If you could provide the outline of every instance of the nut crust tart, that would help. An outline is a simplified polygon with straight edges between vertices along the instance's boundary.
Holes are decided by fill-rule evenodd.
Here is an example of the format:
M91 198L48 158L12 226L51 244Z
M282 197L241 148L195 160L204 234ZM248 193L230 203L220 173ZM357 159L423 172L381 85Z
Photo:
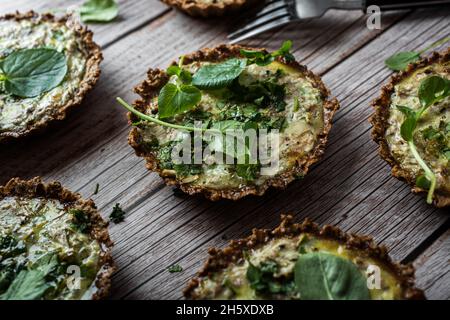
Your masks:
M406 70L392 76L389 83L382 88L380 97L374 100L372 106L376 109L370 120L373 126L372 135L373 140L379 145L379 152L381 156L392 168L392 175L401 180L405 181L412 186L412 191L416 193L427 193L426 188L417 185L417 179L425 173L408 147L407 143L402 137L400 127L406 116L400 111L398 106L405 106L415 110L420 109L419 95L419 83L425 79L437 76L450 80L450 48L442 53L434 53L428 58L424 58L416 63L410 64ZM425 162L434 173L436 177L436 188L432 200L434 205L438 207L448 207L450 203L450 97L446 98L430 106L423 114L417 124L413 139L418 152Z
M52 121L64 119L70 110L81 103L84 97L92 88L98 80L100 73L99 65L102 59L102 55L99 46L92 41L93 33L86 28L80 25L68 15L58 18L50 14L39 14L32 12L11 14L0 17L0 60L15 52L27 49L37 49L46 48L53 49L64 54L67 62L67 72L61 83L52 89L32 97L19 97L0 89L0 142L11 140L29 135L47 127Z
M112 243L108 235L107 225L98 212L92 200L83 200L80 195L63 188L57 181L45 185L39 177L26 181L15 178L0 188L0 300L49 300L100 299L106 297L109 293L111 283L110 278L115 268L111 255Z
M179 137L179 131L161 126L152 122L145 122L133 113L128 114L130 123L134 124L128 139L138 156L144 157L148 169L158 172L168 185L176 185L183 191L191 195L201 193L211 200L217 200L223 198L236 200L248 195L263 195L269 187L284 188L295 179L302 177L308 172L308 168L322 156L332 124L332 118L339 105L338 100L329 98L330 93L319 77L315 75L292 58L288 62L285 57L278 57L269 64L262 66L255 64L244 64L242 73L230 84L219 89L201 89L201 99L194 109L167 119L174 124L186 124L201 121L211 129L220 125L241 124L255 127L259 130L279 130L279 166L271 172L262 175L258 165L220 164L204 161L202 165L182 166L174 166L169 158L175 142ZM193 81L203 68L222 66L228 63L241 63L244 59L242 52L243 47L236 45L221 45L215 48L201 50L183 57L182 68L193 74ZM147 79L134 89L142 97L134 103L135 109L147 115L158 116L158 96L162 87L175 79L164 71L157 69L150 69L147 74ZM264 49L246 49L268 54ZM175 61L172 66L178 65Z
M234 12L256 3L261 2L261 0L161 0L165 3L171 6L183 11L192 16L199 17L204 17L221 16L227 13Z
M192 279L184 291L185 297L191 299L384 299L425 299L422 291L414 287L414 268L410 265L403 265L393 262L388 255L385 247L376 245L370 237L347 234L335 227L327 225L321 228L307 219L301 224L293 223L293 216L282 216L282 224L273 230L255 229L250 237L231 241L228 247L221 249L212 248L208 250L210 256L196 278ZM380 284L369 289L366 280L369 265L379 267ZM326 294L320 291L324 281L330 284ZM361 287L355 285L359 280Z

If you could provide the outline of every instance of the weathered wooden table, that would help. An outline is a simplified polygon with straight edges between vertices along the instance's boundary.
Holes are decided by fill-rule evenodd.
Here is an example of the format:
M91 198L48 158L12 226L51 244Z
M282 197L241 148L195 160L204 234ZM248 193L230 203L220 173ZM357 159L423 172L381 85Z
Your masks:
M429 298L450 299L450 211L428 206L422 197L410 193L409 187L391 176L388 165L381 160L371 139L368 118L372 112L369 104L392 73L384 67L383 60L397 51L418 49L450 33L450 10L446 9L395 12L382 15L382 30L369 30L366 26L366 16L361 12L330 11L321 19L298 23L262 35L245 44L276 49L284 39L293 39L295 57L321 76L341 103L324 157L303 180L293 183L286 191L271 191L263 197L248 198L238 202L211 202L200 197L179 196L156 175L146 170L142 159L137 157L127 142L128 126L124 111L115 101L116 95L131 101L137 97L131 89L144 78L148 67L164 68L181 54L225 42L228 28L236 23L233 17L208 21L193 19L169 8L156 0L120 0L120 17L115 23L89 26L95 31L95 39L103 48L102 76L99 83L80 108L54 129L32 139L0 148L0 180L2 184L12 177L29 178L40 175L46 180L58 180L65 186L88 198L99 182L100 192L92 197L106 219L115 203L120 203L127 213L125 223L109 225L115 245L113 254L119 268L113 279L113 298L138 299L169 299L182 297L181 290L205 260L207 247L225 245L228 239L247 236L252 228L271 228L278 224L280 214L290 212L299 220L309 217L320 223L335 224L347 231L372 235L377 241L390 247L393 258L405 262L413 262L417 268L417 285L424 289ZM0 2L0 13L33 9L39 12L82 2L78 1L24 0L6 0ZM184 267L182 273L168 273L167 267L176 263Z

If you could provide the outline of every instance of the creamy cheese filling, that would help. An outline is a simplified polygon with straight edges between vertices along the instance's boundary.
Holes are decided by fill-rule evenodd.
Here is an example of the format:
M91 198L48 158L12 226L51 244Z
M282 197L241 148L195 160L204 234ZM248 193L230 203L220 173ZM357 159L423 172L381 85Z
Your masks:
M365 277L370 266L376 266L380 268L380 286L369 290L371 299L376 300L383 300L402 299L402 289L394 274L388 269L376 261L355 250L351 250L336 241L324 239L318 239L311 235L303 234L292 238L281 238L272 240L261 247L247 252L247 258L231 264L224 270L214 273L207 277L201 279L199 285L195 290L194 294L204 299L301 299L300 294L295 290L286 294L279 294L261 295L251 287L247 275L249 263L257 267L268 262L277 264L277 272L272 275L274 279L292 279L295 265L300 253L300 244L304 249L303 253L314 252L325 252L352 261Z
M60 23L46 21L38 22L26 20L1 20L0 25L0 59L4 58L16 50L47 47L52 48L64 53L67 59L68 67L67 75L61 84L53 89L38 96L30 98L20 98L4 93L0 88L0 132L22 132L35 123L44 122L53 115L76 95L86 70L87 53L81 41L74 30Z
M65 205L56 200L35 198L29 199L14 197L8 197L0 200L0 297L8 288L21 271L25 270L34 264L45 255L50 254L56 255L58 262L58 267L47 279L49 287L41 299L91 299L92 293L95 289L95 279L101 270L100 257L102 249L97 241L91 238L89 234L80 232L74 225L73 216L68 212L69 208ZM74 269L80 271L79 287L73 286Z
M239 84L245 87L275 78L276 84L284 88L284 96L283 100L285 107L279 110L269 107L256 109L266 119L272 119L273 122L282 121L283 125L279 127L278 146L268 157L274 161L266 166L266 171L250 181L236 174L236 166L232 164L225 164L209 163L205 157L199 173L181 177L176 171L170 168L163 171L163 175L172 176L177 176L183 183L215 189L236 188L249 184L260 185L266 181L292 168L296 163L307 156L317 144L318 136L323 129L324 120L322 95L319 89L315 87L312 80L290 67L274 61L270 65L262 67L255 64L249 65L239 77ZM215 121L230 112L231 107L246 110L248 104L226 104L226 90L202 90L202 99L194 112L207 112L208 116L206 120ZM178 130L159 126L152 123L138 125L145 144L156 144L160 147L152 150L162 164L161 158L158 154L158 150L174 141L181 141L186 134ZM191 73L195 73L206 62L196 62L186 67ZM174 118L174 123L183 123L185 116ZM269 130L268 141L275 141L273 132ZM238 115L240 121L246 121L245 115ZM173 76L170 81L176 81ZM273 165L277 159L277 164Z
M449 157L446 153L446 149L450 151L450 98L447 98L442 101L428 108L421 118L415 131L414 141L421 156L435 174L437 179L437 189L450 194L450 162ZM395 86L395 91L391 98L390 113L388 120L388 125L386 131L386 139L390 148L391 153L403 169L411 173L416 177L424 173L423 172L410 150L405 140L401 137L400 128L405 118L402 112L398 110L397 106L406 106L415 110L420 109L420 102L418 98L418 90L421 80L432 75L436 75L450 79L450 75L449 70L450 66L448 63L445 65L435 64L419 70Z

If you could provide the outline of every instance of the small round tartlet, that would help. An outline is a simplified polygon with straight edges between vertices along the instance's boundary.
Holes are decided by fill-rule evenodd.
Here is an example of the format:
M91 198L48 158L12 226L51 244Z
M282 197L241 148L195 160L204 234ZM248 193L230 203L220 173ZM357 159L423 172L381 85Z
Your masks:
M99 65L102 59L100 47L92 40L93 34L86 27L82 26L70 15L57 18L50 14L38 14L32 11L23 14L19 13L11 14L0 17L0 60L15 51L26 49L43 48L50 48L64 53L67 60L67 74L58 86L35 97L21 98L0 90L0 143L29 135L47 127L52 121L64 119L70 110L81 103L84 97L95 85L100 75L100 69Z
M63 188L57 181L45 185L39 177L26 181L15 178L0 188L0 300L57 300L100 299L106 297L109 293L111 283L110 279L115 268L111 255L112 242L107 231L108 224L102 219L92 200L83 200L80 195Z
M414 193L424 193L428 191L417 185L417 178L425 173L411 152L406 141L402 137L400 129L405 117L397 106L406 106L416 111L421 107L418 97L419 81L432 76L439 76L450 80L450 48L441 53L434 53L430 56L408 66L406 70L392 76L389 83L382 88L381 95L371 103L375 110L370 120L373 126L372 135L373 140L379 145L379 152L381 156L392 168L392 175L410 184ZM418 123L414 136L414 142L420 155L436 176L436 188L433 199L433 204L438 207L450 207L450 98L448 97L443 100L429 107Z
M204 17L221 16L228 13L237 11L255 3L261 2L261 0L162 0L163 2L188 14L195 17Z
M275 170L262 172L258 169L230 164L209 163L204 159L203 164L195 167L180 170L171 163L167 156L171 154L172 142L177 139L181 131L161 126L152 122L143 122L134 113L128 113L129 121L133 126L128 139L130 144L135 150L137 155L145 158L148 169L158 172L168 185L175 185L190 195L201 193L211 200L226 199L237 200L248 195L263 195L269 187L284 188L292 181L302 177L308 172L308 168L322 156L332 124L332 118L339 106L338 100L329 98L330 93L319 77L294 60L287 61L284 57L278 57L266 67L254 64L247 65L234 84L220 90L201 89L202 97L195 109L169 119L173 124L180 124L197 120L214 124L221 121L239 121L243 123L255 123L259 130L263 128L279 130L279 164ZM134 89L142 97L134 103L135 110L154 117L158 112L158 96L161 88L173 79L164 71L157 69L150 69L147 74L147 79ZM211 49L203 49L183 57L183 67L194 75L202 66L212 66L229 61L243 58L241 51L243 47L236 45L221 45ZM261 86L269 87L278 93L269 95L270 104L264 106L258 105L258 101L242 102L245 97ZM264 49L245 48L266 53ZM243 89L244 93L236 91Z
M376 245L370 237L347 234L335 227L327 225L321 228L307 219L301 224L293 223L292 215L282 216L282 224L273 230L254 229L251 236L238 240L232 240L227 248L221 249L212 248L208 250L210 256L196 278L192 279L184 291L185 297L189 299L247 299L251 300L262 299L344 300L365 299L369 300L424 299L423 291L414 287L414 268L410 265L403 265L392 262L385 247ZM374 276L377 271L379 276L379 283L375 284L368 276Z

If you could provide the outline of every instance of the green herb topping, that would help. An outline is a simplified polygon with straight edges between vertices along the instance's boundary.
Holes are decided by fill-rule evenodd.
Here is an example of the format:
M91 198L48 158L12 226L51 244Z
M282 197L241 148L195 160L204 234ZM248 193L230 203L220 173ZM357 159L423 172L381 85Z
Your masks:
M114 0L89 0L85 1L79 9L79 12L81 20L86 23L91 22L108 22L113 20L117 17L119 10L117 2Z
M416 160L424 172L424 175L418 176L416 182L417 186L424 189L428 189L427 203L431 204L436 186L436 176L432 170L429 167L417 150L414 138L417 125L423 115L429 107L449 96L450 96L450 81L439 76L431 76L421 81L419 88L418 95L421 106L418 110L414 110L406 106L396 106L404 115L406 117L401 126L400 132L402 137L408 144L410 150ZM431 138L433 133L431 132L425 132L426 137Z
M393 55L387 59L385 61L386 66L392 70L396 71L400 71L405 70L408 65L420 59L421 55L425 52L442 44L450 40L450 36L440 40L432 44L424 49L417 52L413 51L409 51L399 52Z
M15 51L2 60L0 60L0 88L3 87L6 92L22 98L34 97L51 90L60 84L64 78L67 72L67 61L64 54L53 49L45 48L27 49Z
M117 202L115 206L114 206L112 211L109 217L112 222L116 223L116 224L124 221L125 217L125 213L118 203Z
M172 265L168 267L168 271L171 273L175 273L182 272L183 270L183 269L180 265L176 264L175 264L173 265Z

